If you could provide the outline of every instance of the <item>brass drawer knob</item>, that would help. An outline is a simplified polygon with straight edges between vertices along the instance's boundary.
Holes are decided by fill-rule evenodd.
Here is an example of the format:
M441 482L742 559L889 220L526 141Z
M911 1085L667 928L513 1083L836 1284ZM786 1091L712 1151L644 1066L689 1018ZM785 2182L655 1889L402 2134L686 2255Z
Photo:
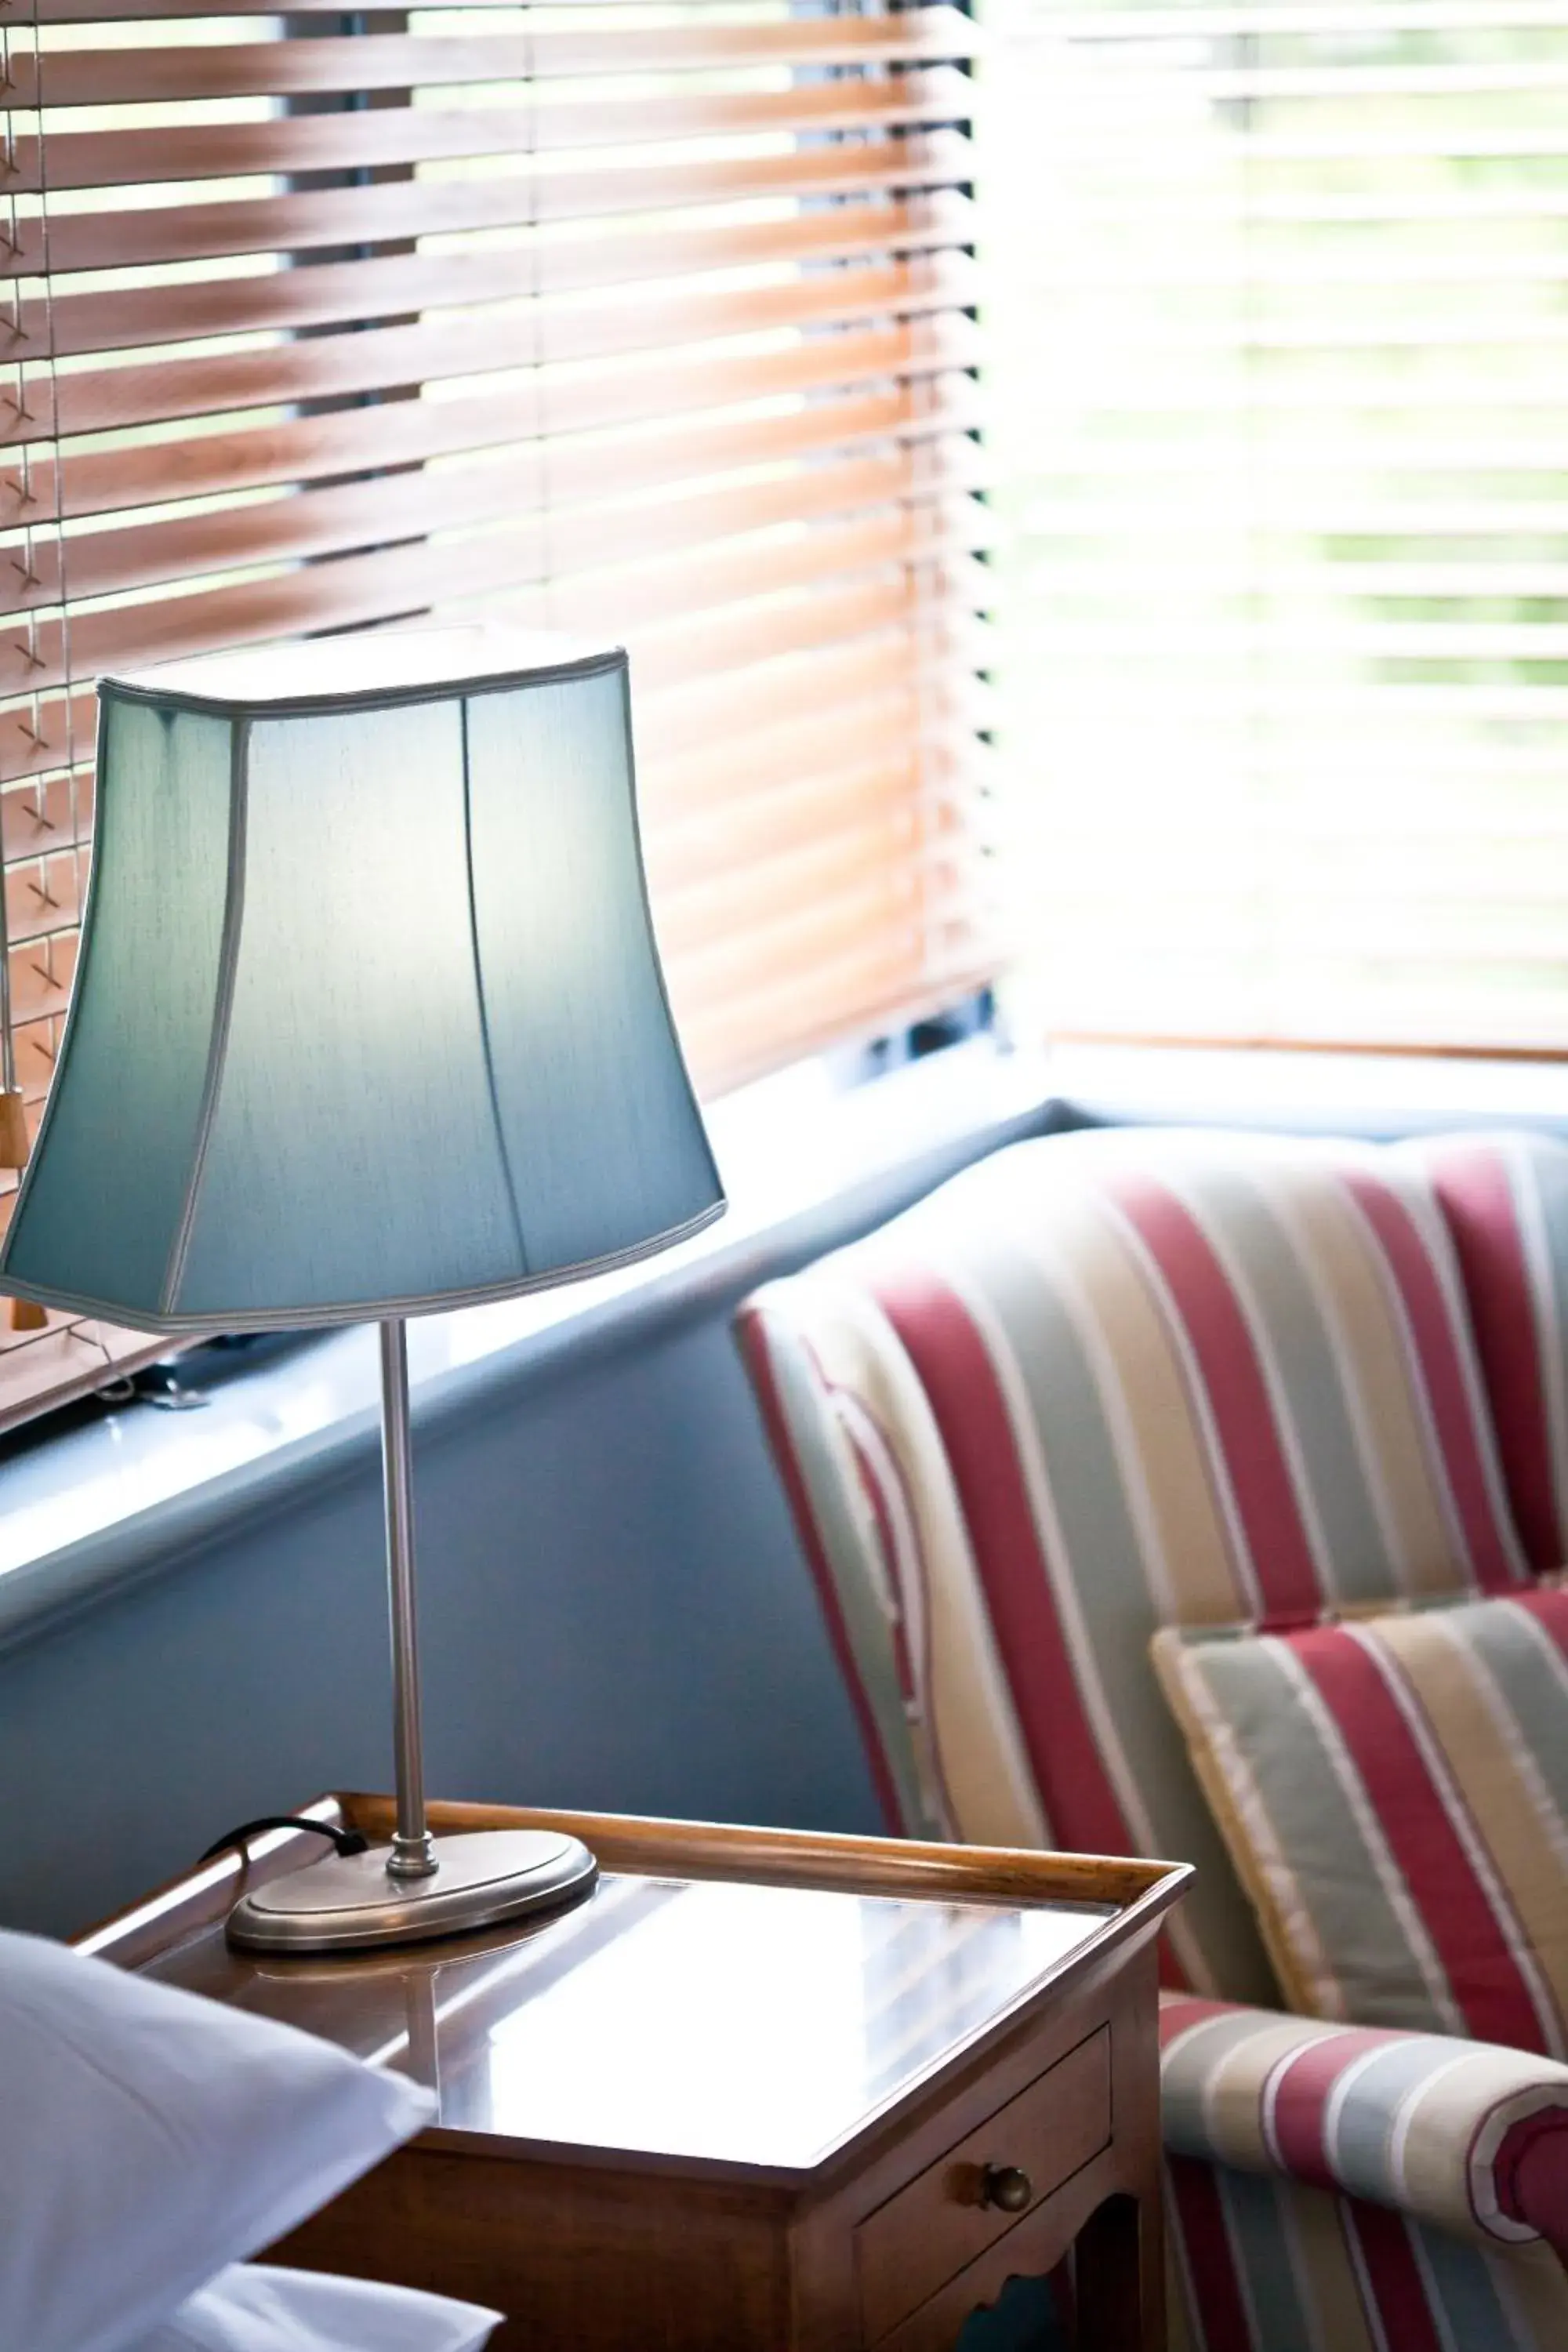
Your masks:
M989 2165L984 2168L980 2187L979 2203L1010 2213L1022 2213L1033 2200L1034 2192L1029 2176L1017 2167Z

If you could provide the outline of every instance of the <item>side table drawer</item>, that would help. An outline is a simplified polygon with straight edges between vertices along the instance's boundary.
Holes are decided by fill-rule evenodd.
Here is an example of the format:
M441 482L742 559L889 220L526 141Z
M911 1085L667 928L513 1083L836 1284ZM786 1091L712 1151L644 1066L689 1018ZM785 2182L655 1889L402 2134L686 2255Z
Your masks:
M862 2221L856 2232L856 2255L866 2339L873 2344L1107 2146L1111 2137L1110 2029L1102 2026ZM1018 2201L1005 2208L980 2200L985 2168L1009 2168L1026 2178L1011 2184Z

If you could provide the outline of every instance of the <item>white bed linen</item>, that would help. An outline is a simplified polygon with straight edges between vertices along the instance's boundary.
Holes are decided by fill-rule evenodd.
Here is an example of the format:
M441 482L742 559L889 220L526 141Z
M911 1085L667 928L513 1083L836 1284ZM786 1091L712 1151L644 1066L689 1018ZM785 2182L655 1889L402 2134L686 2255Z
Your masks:
M224 2272L132 2347L132 2352L479 2352L501 2315L492 2311L426 2293L375 2283L257 2265L236 2265Z
M226 2267L278 2239L418 2129L434 2109L432 2095L398 2074L374 2070L316 2037L167 1987L37 1937L0 1932L0 2347L6 2352L123 2352Z

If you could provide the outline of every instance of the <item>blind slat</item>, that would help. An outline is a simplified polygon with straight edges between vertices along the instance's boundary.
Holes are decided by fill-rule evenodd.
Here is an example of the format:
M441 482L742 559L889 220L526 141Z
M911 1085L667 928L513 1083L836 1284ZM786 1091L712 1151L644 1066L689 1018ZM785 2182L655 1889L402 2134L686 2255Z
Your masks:
M1461 440L1407 429L1394 437L1376 420L1358 419L1339 424L1313 417L1302 427L1293 420L1270 419L1253 442L1254 454L1264 461L1262 492L1272 501L1281 484L1304 473L1353 476L1371 459L1380 478L1421 474L1489 477L1489 487L1511 475L1552 475L1568 470L1568 440L1521 439L1516 418L1507 418L1506 438L1482 440L1470 436ZM1086 449L1064 473L1076 483L1156 476L1179 477L1184 493L1194 486L1209 485L1221 504L1237 494L1235 467L1226 459L1223 437L1201 441L1119 436L1114 448Z
M973 363L978 341L966 319L941 314L897 327L813 338L756 357L647 361L635 371L565 384L533 377L501 393L389 404L377 420L377 451L389 467L464 454L541 436L557 439L691 413L776 403L873 383L906 380L920 386ZM74 519L190 499L217 497L352 472L363 457L363 412L353 409L285 422L152 441L129 449L69 451L60 462L34 459L30 497L20 475L0 476L0 521L16 529L36 510ZM936 402L934 389L917 395Z
M344 557L229 587L120 607L89 608L73 617L68 635L58 622L45 623L30 641L0 642L0 697L46 691L65 682L66 662L100 671L157 661L174 642L193 652L264 642L270 638L394 618L447 598L468 599L555 574L566 565L610 564L706 543L722 536L758 533L859 505L908 502L928 495L911 469L868 461L774 488L682 502L679 509L566 523L552 517L455 541ZM932 535L937 544L984 545L987 529L983 509L952 500L942 508Z
M254 407L386 391L484 373L593 360L617 361L631 353L961 307L978 293L973 268L954 254L871 268L835 269L734 294L691 292L574 309L523 306L502 316L274 342L258 349L130 364L44 379L28 387L28 411L0 417L0 446L127 428Z
M1352 131L1295 132L1237 131L1235 138L1235 162L1251 171L1272 164L1376 165L1399 163L1523 162L1557 159L1568 153L1568 137L1553 122L1522 130L1450 128L1355 133ZM1118 160L1130 176L1135 173L1148 177L1151 157L1146 124L1129 124ZM1106 147L1081 125L1063 142L1103 170Z
M1450 724L1555 724L1568 715L1568 688L1538 681L1499 685L1448 678L1433 681L1382 680L1361 688L1318 684L1288 674L1248 680L1244 707L1257 722L1276 721L1294 727L1305 719L1329 718L1346 725L1374 726L1378 720L1403 722L1433 719ZM1054 715L1039 719L1042 735L1051 733L1059 719L1065 732L1072 735L1090 714L1098 725L1120 721L1125 707L1123 677L1117 691L1098 677L1064 678L1053 694ZM1218 676L1163 682L1159 706L1171 723L1185 726L1212 716L1233 716L1239 701L1236 677Z
M847 205L791 219L638 230L636 234L535 242L462 254L435 252L148 288L96 291L54 300L47 316L41 299L22 304L12 355L24 357L30 342L61 359L224 335L276 331L392 318L402 314L569 293L725 270L770 268L962 245L973 241L973 205L950 192L881 204Z
M725 1011L683 1013L683 1032L704 1066L721 1073L724 1086L737 1087L767 1073L770 1065L754 1042L789 1017L795 1021L803 1053L845 1043L846 1038L873 1038L901 1024L947 1008L990 980L992 967L956 948L937 972L929 945L918 969L857 943L837 956L820 955L804 979L799 961L750 992L734 992Z
M1558 663L1568 657L1568 624L1491 625L1446 618L1409 623L1364 621L1338 624L1243 619L1229 626L1217 623L1197 626L1151 623L1141 628L1121 620L1097 627L1090 622L1053 622L1046 617L1035 634L1041 653L1077 663L1099 660L1111 667L1129 658L1190 664L1206 660L1232 667L1270 656L1295 664L1314 656L1340 656L1353 662L1400 659L1439 662Z
M1427 66L1407 60L1387 66L1351 66L1339 61L1318 68L1254 66L1195 68L1186 81L1192 94L1215 104L1239 105L1264 100L1332 100L1336 110L1370 100L1434 97L1494 97L1548 92L1564 87L1565 68L1532 61L1497 66L1476 64ZM1260 152L1300 152L1292 143L1282 147L1269 139ZM1419 152L1403 147L1394 152Z
M734 1086L767 1068L753 1041L787 1016L797 1022L806 1045L824 1045L884 1029L918 1006L923 992L938 1006L978 984L986 968L965 964L961 949L954 950L942 985L931 987L930 940L910 908L867 895L858 904L834 909L835 919L804 913L748 950L740 943L671 964L671 998L691 1051Z
M849 67L968 58L977 47L973 21L953 6L928 5L888 16L824 16L758 25L696 24L640 31L611 13L600 23L584 7L583 28L424 38L405 34L372 34L344 38L63 51L40 60L25 55L13 60L11 105L22 109L162 103L255 96L279 98L488 84L526 84L541 79L761 68Z
M638 637L633 648L640 696L808 650L840 645L890 630L925 629L949 650L968 621L972 598L957 568L946 566L928 578L899 572L846 585L820 582L783 606L773 596L758 608L704 613L698 626L688 620ZM974 626L974 659L978 664L981 632ZM737 785L726 798L726 803L742 796Z
M816 528L785 542L711 545L694 556L641 567L616 578L612 591L595 574L550 583L504 599L504 610L533 625L574 629L605 625L608 610L636 652L649 634L687 630L695 643L712 626L712 616L748 602L774 603L784 643L793 605L782 601L801 590L817 598L866 575L914 567L920 593L936 609L978 610L984 568L967 560L984 526L976 509L951 510L913 505ZM722 789L735 789L732 767Z
M804 715L797 709L756 723L747 731L740 803L780 791L806 776L830 773L888 759L890 745L899 741L910 712L907 680L896 677L891 686L873 681ZM737 768L732 741L713 742L665 765L643 753L639 758L639 791L658 812L661 829L709 819L715 808L728 805ZM967 755L967 712L944 708L922 718L921 765L929 775L935 758L956 770Z
M1314 499L1289 481L1250 507L1237 499L1227 477L1216 477L1215 498L1186 503L1168 493L1158 500L1123 506L1100 499L1091 509L1083 500L1036 501L1025 516L1029 529L1059 533L1070 542L1075 525L1088 522L1119 542L1188 538L1204 530L1294 534L1317 530L1338 538L1395 541L1428 538L1508 539L1513 535L1568 534L1568 499L1542 504L1522 497L1436 505L1413 498L1382 503L1336 503L1331 493ZM1065 555L1039 570L1077 574L1078 566ZM1183 493L1192 489L1190 476L1182 481ZM1173 458L1163 470L1177 470Z
M61 132L50 142L47 185L53 191L379 168L527 153L550 154L600 148L635 149L685 141L765 134L865 132L911 124L959 122L970 110L969 86L963 74L937 68L910 72L886 83L857 79L831 84L803 83L784 90L724 92L619 101L565 100L501 108L384 108L343 113L270 115L260 121L206 125ZM17 137L7 192L36 194L42 185L37 135Z
M247 255L302 255L320 247L394 244L424 236L446 237L533 224L573 222L764 198L784 200L958 184L973 178L972 143L960 131L916 131L885 142L647 164L612 158L592 173L512 168L479 178L419 178L373 182L367 185L200 202L130 205L58 214L50 222L47 257L38 216L18 218L15 247L0 245L0 276L139 268L142 268Z
M979 610L988 591L989 576L980 566L963 570L963 552L985 528L979 512L910 506L816 527L791 541L765 545L710 543L695 554L642 565L616 579L612 593L598 574L498 591L498 608L522 625L572 632L603 630L608 624L637 647L640 631L658 628L661 636L691 623L699 646L712 625L710 616L752 601L764 604L804 589L819 598L838 584L864 575L920 566L921 594L937 604ZM62 767L69 741L82 750L91 743L91 697L75 698L68 719L61 697L45 692L9 711L0 710L0 782L14 783ZM46 740L40 754L30 731L37 726Z
M649 879L661 905L668 904L678 888L706 884L732 867L752 866L771 845L801 846L842 823L853 827L867 811L907 810L916 764L909 751L873 753L869 756L847 757L816 770L805 780L792 774L782 786L737 795L734 800L665 826L649 853Z
M37 22L45 28L89 23L150 22L155 24L192 17L221 20L225 26L249 18L276 16L276 0L234 0L218 10L210 0L36 0ZM418 16L434 21L448 11L500 8L515 14L527 0L420 0ZM290 0L289 16L343 16L340 0ZM680 20L700 20L712 0L677 0ZM553 0L553 5L579 11L590 24L603 0ZM663 22L678 31L679 21L667 12ZM30 0L29 17L33 16L35 0Z
M1153 13L1145 5L1100 10L1042 6L1030 20L1052 38L1085 43L1134 41L1142 44L1167 33L1195 40L1255 40L1265 35L1279 36L1350 34L1363 39L1374 33L1476 31L1493 33L1536 29L1568 30L1568 8L1562 0L1278 0L1261 16L1258 0L1233 6L1183 5L1178 11Z
M812 908L815 923L849 935L871 908L884 914L890 901L899 904L918 929L922 894L912 870L916 863L916 814L907 792L899 802L862 807L852 815L842 803L837 824L812 826L804 838L775 840L769 845L773 876L750 860L707 877L666 883L660 898L659 945L678 973L684 961L714 950L731 957L737 932L776 919L781 898ZM785 891L769 886L783 878Z
M863 444L931 438L940 442L926 466L932 486L977 487L981 478L973 446L958 437L967 419L956 398L927 400L910 389L847 401L814 403L789 417L768 416L649 436L624 444L526 444L521 452L455 467L425 468L384 479L279 497L253 509L247 517L247 554L256 563L339 553L434 531L448 531L550 501L563 507L659 488L670 495L688 483L810 455L826 456ZM34 550L31 579L13 593L16 611L46 607L59 600L63 565L79 603L232 566L233 519L221 508L189 517L73 535L66 558L55 544ZM551 541L559 569L573 568L574 541L569 530Z
M36 12L37 24L47 28L88 23L162 22L193 17L212 20L221 15L211 0L30 0L29 17ZM419 16L436 18L451 10L497 7L514 12L528 0L420 0ZM220 9L223 25L255 17L276 17L276 0L231 0ZM341 0L290 0L289 16L343 16ZM689 11L697 17L704 14L710 0L676 0L683 17ZM582 7L588 17L602 0L552 0L556 6Z
M652 698L640 716L638 734L644 759L653 765L689 754L710 757L725 738L738 743L774 724L785 722L798 709L803 682L809 677L812 697L822 708L898 689L911 725L946 726L960 698L957 685L947 686L940 670L929 690L924 682L928 665L920 633L830 649L809 663L781 663L765 677L723 676L695 680L688 688Z

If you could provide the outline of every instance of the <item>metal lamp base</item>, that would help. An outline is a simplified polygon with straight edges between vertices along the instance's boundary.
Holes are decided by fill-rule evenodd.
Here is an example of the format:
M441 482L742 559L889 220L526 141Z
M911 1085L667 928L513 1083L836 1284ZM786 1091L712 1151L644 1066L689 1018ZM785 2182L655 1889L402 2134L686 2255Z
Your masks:
M388 1873L389 1846L374 1847L361 1855L330 1857L247 1893L227 1916L228 1941L244 1950L300 1953L411 1943L473 1931L545 1908L563 1906L590 1892L598 1873L594 1855L578 1840L549 1832L498 1831L458 1834L432 1842L437 1868L425 1877L398 1877Z

